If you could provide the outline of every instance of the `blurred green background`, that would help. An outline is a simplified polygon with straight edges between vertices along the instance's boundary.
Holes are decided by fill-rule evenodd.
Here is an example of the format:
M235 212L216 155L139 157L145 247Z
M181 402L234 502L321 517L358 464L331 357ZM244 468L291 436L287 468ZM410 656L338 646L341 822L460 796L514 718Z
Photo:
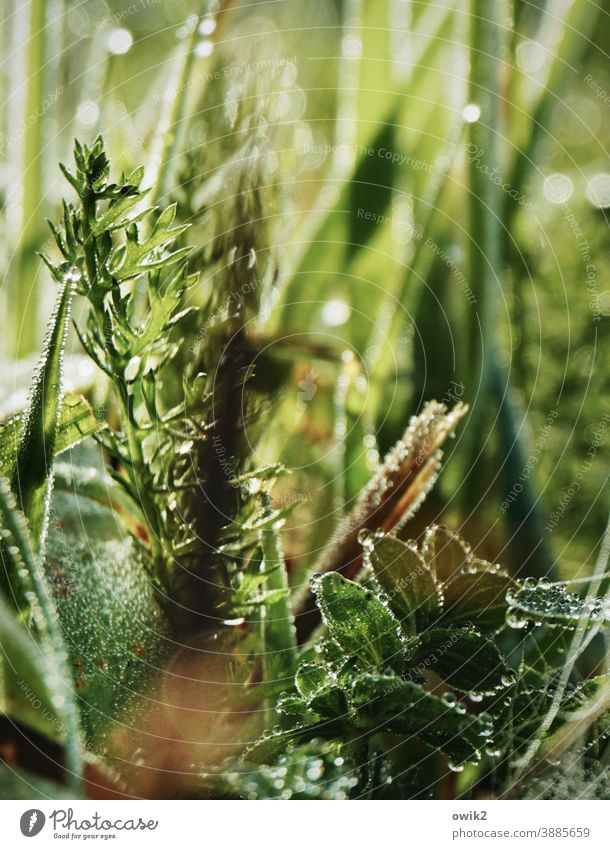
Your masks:
M181 216L193 224L190 240L205 253L227 229L226 208L240 187L234 173L256 158L266 198L258 241L273 258L275 282L258 320L262 348L285 360L292 389L277 398L271 428L256 445L258 458L283 461L293 472L277 497L299 502L287 539L287 555L314 554L366 480L377 459L401 436L409 417L428 399L470 402L469 416L451 446L443 479L418 520L421 525L443 517L489 555L527 572L577 580L586 575L595 555L608 510L608 347L610 296L607 214L610 203L609 127L610 123L610 4L579 0L497 3L328 0L202 4L189 0L33 0L1 3L2 32L0 166L2 314L0 413L4 419L22 407L55 293L36 252L53 252L44 218L56 219L66 187L56 163L69 160L74 136L87 142L101 132L114 163L127 170L143 163L152 201L178 200ZM90 391L91 371L73 339L67 365L68 383ZM256 127L258 140L244 149L236 126ZM212 303L205 274L197 298Z

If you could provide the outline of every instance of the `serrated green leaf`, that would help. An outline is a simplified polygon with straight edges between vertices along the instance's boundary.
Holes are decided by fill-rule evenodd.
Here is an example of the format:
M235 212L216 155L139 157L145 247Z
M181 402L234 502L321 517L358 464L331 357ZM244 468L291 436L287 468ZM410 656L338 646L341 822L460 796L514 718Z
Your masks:
M505 594L515 585L514 580L505 572L494 568L481 561L473 560L471 566L461 574L457 574L442 587L443 597L443 623L460 625L473 623L478 629L495 631L505 624L508 605Z
M516 624L524 624L530 622L568 627L575 627L582 620L587 620L591 623L610 621L610 610L601 598L583 600L570 593L561 584L553 584L543 580L531 586L527 583L509 591L507 595L507 601L510 606L509 620Z
M83 439L96 433L106 425L95 417L91 407L85 398L75 393L66 392L63 397L60 417L57 429L54 451L55 457L75 446ZM23 426L23 414L18 414L0 426L0 475L11 478L14 470L21 431Z
M47 525L50 495L52 487L52 469L62 404L63 355L68 326L73 286L65 283L60 291L41 359L32 387L29 405L24 417L12 483L19 504L27 520L35 550L43 549Z
M479 759L481 750L492 731L490 723L476 716L460 712L456 705L450 705L434 694L427 692L418 684L404 681L397 676L387 675L363 674L353 680L350 696L350 704L356 713L358 724L371 732L387 731L403 735L415 735L429 745L440 750L459 763Z
M371 541L368 557L376 579L384 591L388 604L399 620L403 629L407 634L412 635L422 631L439 617L441 610L441 599L434 576L422 556L413 544L406 543L392 536L387 535Z
M312 580L312 587L325 624L332 639L347 656L353 656L361 667L368 669L388 666L400 671L404 660L404 644L398 623L391 611L378 599L372 591L344 578L338 573L331 572Z
M324 665L308 661L300 664L295 677L295 681L298 691L304 699L308 699L322 688L328 685L329 681L328 671Z
M463 629L453 629L435 628L419 636L417 648L412 651L411 660L414 670L421 674L428 670L434 671L446 684L463 692L477 694L491 694L501 689L510 682L508 669L494 642L474 631Z
M445 526L441 525L433 525L427 529L422 547L422 554L427 564L440 582L444 583L454 577L472 558L472 552L470 546L455 533Z

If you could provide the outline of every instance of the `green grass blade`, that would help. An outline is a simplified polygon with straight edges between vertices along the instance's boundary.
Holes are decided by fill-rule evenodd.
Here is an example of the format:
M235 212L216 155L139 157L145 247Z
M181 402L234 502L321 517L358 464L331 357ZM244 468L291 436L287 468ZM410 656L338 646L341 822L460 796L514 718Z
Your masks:
M69 321L73 285L65 283L61 291L54 312L37 373L33 385L28 409L25 416L12 483L19 504L28 522L35 550L40 551L43 546L47 526L52 479L53 458L60 420L62 401L63 354Z
M68 656L52 595L42 568L40 556L35 553L32 537L28 531L24 515L19 509L6 479L0 478L0 524L2 531L0 550L3 568L0 576L4 585L8 578L8 594L17 602L17 606L27 605L42 648L45 653L51 675L45 678L47 687L52 691L51 699L54 709L60 714L65 732L66 766L69 784L75 792L79 792L82 775L82 757L80 739L80 725ZM10 633L13 647L21 645L13 629ZM24 669L24 675L33 670ZM36 673L33 683L39 681ZM8 635L10 626L5 626Z
M284 560L279 541L277 529L273 526L262 529L261 542L263 557L263 568L268 574L265 589L273 594L273 601L266 605L262 625L264 655L263 660L265 682L277 684L283 683L285 687L289 687L294 675L296 660L296 635L292 613L290 608L288 582ZM271 503L268 494L263 493L263 508L268 515L271 510ZM280 591L277 595L274 591Z

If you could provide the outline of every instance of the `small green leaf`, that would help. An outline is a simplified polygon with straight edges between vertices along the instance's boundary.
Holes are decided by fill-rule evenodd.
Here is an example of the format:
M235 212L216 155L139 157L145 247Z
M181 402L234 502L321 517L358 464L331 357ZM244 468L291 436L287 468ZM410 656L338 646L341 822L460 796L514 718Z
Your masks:
M298 669L295 678L295 682L298 690L301 695L306 700L310 698L317 692L328 685L329 681L329 673L324 665L312 662L303 662Z
M66 283L61 289L31 393L29 405L24 419L12 482L12 486L21 508L28 522L35 550L39 551L43 548L47 525L50 495L52 487L52 469L62 404L62 393L63 353L68 326L73 286Z
M509 623L519 627L529 622L567 627L575 627L579 621L588 619L590 623L610 621L610 611L602 598L583 600L568 592L562 585L542 580L531 583L528 578L525 584L507 593L507 601L510 606L508 617Z
M397 621L391 612L372 592L334 572L313 578L311 584L324 621L332 639L346 655L356 657L360 665L366 668L390 666L400 671L404 658L404 644Z
M492 694L510 683L508 670L494 642L474 631L465 629L447 629L437 628L420 635L418 645L411 655L411 662L417 674L422 674L430 668L448 685L466 693L483 694Z
M457 575L460 570L472 559L471 547L455 533L445 526L441 525L433 525L428 528L425 534L422 550L422 554L427 564L434 572L438 580L444 583Z
M401 622L401 626L405 632L412 635L424 629L439 617L441 609L441 599L433 573L413 544L406 543L394 537L388 535L372 541L368 555L375 577L385 593L389 606Z
M443 623L464 625L473 623L478 629L495 631L505 624L508 606L505 595L515 584L514 580L506 573L482 561L474 560L461 574L457 574L444 585L442 589L444 599L443 606Z

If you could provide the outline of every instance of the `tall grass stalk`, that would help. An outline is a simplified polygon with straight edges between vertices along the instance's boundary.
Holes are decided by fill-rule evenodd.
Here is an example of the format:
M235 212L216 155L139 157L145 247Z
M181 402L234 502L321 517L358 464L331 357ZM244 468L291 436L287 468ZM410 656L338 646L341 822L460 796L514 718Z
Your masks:
M181 125L185 119L187 99L196 55L196 46L200 38L199 27L203 18L209 15L211 10L216 8L215 0L209 0L202 5L202 13L184 26L190 26L190 31L185 40L179 60L177 73L172 81L174 96L170 101L166 113L160 120L160 130L153 144L151 160L153 166L149 169L148 182L152 184L151 201L155 203L164 196L168 189L173 162L176 155Z
M24 99L21 192L21 222L13 282L13 299L14 319L11 323L12 331L11 347L13 355L21 357L32 352L38 344L38 300L36 296L35 283L39 265L37 253L41 240L40 189L43 184L43 126L42 107L44 95L46 36L45 28L47 7L46 0L29 0L29 30L26 48L26 94Z
M579 620L573 636L567 658L562 670L548 711L539 728L538 737L532 741L523 756L515 765L520 772L524 771L530 764L540 748L542 742L552 725L562 707L565 692L574 667L586 644L590 641L589 627L596 633L600 630L603 620L591 624L592 613L589 605L595 600L599 593L603 582L607 577L607 569L610 558L610 517L600 547L598 556L583 608L583 613Z
M264 680L268 685L287 687L293 674L297 656L296 643L296 634L290 607L288 580L277 529L272 525L263 529L261 533L261 543L263 558L263 568L268 575L266 582L266 591L274 594L274 600L266 604L262 623ZM265 517L270 517L272 513L271 497L265 492L261 495Z
M469 311L467 337L466 387L471 405L469 422L470 450L467 457L471 491L475 480L472 470L479 458L481 417L491 385L494 354L498 298L501 276L500 268L502 231L501 226L502 205L500 189L472 159L469 166L469 226L468 241L470 282L478 307ZM501 169L502 118L501 79L504 57L504 1L490 4L482 0L471 0L471 14L469 39L470 59L469 97L472 111L478 106L481 115L470 124L469 140L482 154L489 171Z

